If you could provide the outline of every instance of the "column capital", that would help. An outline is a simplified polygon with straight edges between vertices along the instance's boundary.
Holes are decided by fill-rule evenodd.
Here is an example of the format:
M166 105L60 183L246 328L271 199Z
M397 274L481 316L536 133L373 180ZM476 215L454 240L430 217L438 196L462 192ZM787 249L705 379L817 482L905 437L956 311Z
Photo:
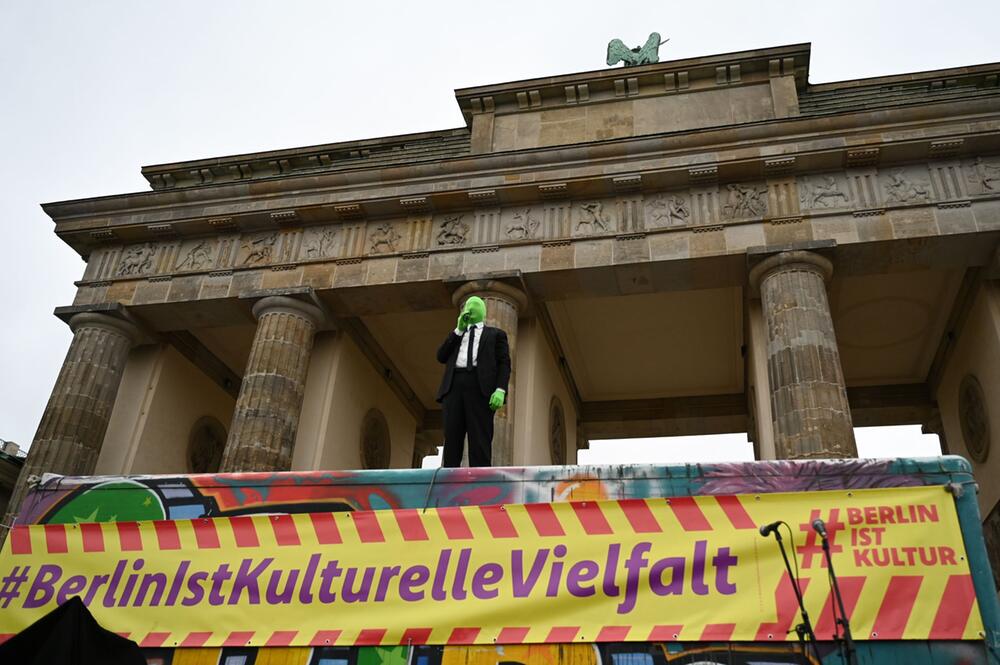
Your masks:
M486 293L497 295L512 300L521 310L527 306L527 296L523 291L507 283L492 279L480 279L466 282L459 287L452 295L453 304L458 306L469 296Z
M136 325L122 318L101 313L93 312L83 312L73 315L67 323L74 334L82 328L95 328L124 337L129 341L130 346L136 346L142 338L142 333Z
M803 250L791 250L777 253L767 257L750 269L749 280L752 288L757 292L766 278L778 271L785 270L807 270L821 275L824 282L828 282L833 273L833 263L825 257L815 252Z
M326 317L320 308L304 301L286 296L267 296L254 303L252 310L254 317L259 321L265 314L278 313L286 313L306 319L315 327L319 327L326 321Z

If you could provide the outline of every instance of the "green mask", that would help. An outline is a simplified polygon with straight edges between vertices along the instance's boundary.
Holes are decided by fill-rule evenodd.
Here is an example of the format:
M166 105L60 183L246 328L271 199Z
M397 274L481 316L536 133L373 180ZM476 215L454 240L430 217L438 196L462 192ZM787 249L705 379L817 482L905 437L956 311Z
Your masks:
M467 316L470 324L477 324L483 321L486 317L486 305L482 298L475 296L470 296L465 302L462 310L462 314Z

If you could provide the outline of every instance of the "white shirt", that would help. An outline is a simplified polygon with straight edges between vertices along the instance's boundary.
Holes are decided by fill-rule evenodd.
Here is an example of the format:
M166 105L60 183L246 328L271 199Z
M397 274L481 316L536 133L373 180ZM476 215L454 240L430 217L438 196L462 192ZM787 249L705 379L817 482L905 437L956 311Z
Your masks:
M456 329L455 333L462 336L461 343L456 361L456 368L466 368L470 333L473 328L476 328L475 341L475 345L473 349L473 366L478 366L478 356L484 323L480 322L468 327L464 333Z

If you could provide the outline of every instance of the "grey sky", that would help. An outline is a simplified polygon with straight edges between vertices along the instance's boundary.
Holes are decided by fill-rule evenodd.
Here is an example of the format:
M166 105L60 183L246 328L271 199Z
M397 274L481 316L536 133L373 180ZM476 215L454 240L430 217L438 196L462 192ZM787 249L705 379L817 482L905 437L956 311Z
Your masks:
M813 83L964 65L1000 60L995 32L1000 12L998 2L751 2L519 2L212 2L176 0L167 4L127 1L57 2L0 0L0 217L5 239L4 261L0 265L0 438L29 443L70 340L69 330L51 315L53 307L70 303L84 263L56 238L38 203L149 189L139 173L140 165L459 126L463 123L452 93L458 87L603 68L606 42L616 36L631 45L641 43L654 30L671 39L661 50L662 60L810 41Z

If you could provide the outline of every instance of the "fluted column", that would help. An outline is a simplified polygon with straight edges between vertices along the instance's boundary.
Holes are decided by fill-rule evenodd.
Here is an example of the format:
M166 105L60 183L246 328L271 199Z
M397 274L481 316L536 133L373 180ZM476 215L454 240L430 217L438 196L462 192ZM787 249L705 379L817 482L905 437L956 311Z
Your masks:
M858 457L843 373L826 291L826 282L832 275L832 263L820 255L806 251L788 251L770 256L753 268L750 274L751 283L760 293L766 329L766 350L772 409L776 452L779 459Z
M139 330L131 322L105 314L95 313L79 313L68 322L74 336L39 424L26 460L13 491L4 523L10 525L28 488L28 479L47 473L67 475L88 475L94 472L130 350L140 338Z
M230 472L251 471L282 471L290 469L314 334L324 316L319 308L305 302L284 296L269 296L258 301L252 308L258 324L234 413L221 466L222 471Z
M512 286L498 281L485 279L469 282L460 287L453 296L453 302L459 307L469 296L478 296L485 301L487 310L486 325L503 329L507 334L511 359L511 374L504 407L495 414L494 423L494 436L492 446L492 466L511 466L513 462L514 410L516 386L516 351L518 319L521 310L527 303L525 294Z

